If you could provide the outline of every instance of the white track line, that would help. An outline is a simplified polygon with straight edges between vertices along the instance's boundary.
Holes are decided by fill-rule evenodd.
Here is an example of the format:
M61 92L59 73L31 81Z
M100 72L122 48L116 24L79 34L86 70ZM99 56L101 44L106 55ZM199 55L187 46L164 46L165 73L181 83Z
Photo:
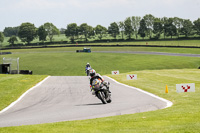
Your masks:
M13 102L7 107L0 111L0 114L6 111L10 108L12 107L18 102L27 94L34 89L40 85L50 77L49 75L48 77L47 77L43 80L28 90L20 96L17 100Z
M166 108L170 107L174 104L170 101L160 97L148 92L135 87L134 87L120 83L117 81L107 76L106 77L112 80L118 84L128 87L132 89L134 89L146 94L158 99L167 103L168 104L164 107Z

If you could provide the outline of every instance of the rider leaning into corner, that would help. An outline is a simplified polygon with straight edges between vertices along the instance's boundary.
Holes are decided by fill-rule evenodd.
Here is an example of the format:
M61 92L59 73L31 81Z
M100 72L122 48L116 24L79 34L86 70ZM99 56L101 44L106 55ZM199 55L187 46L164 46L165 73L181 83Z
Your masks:
M90 77L91 75L90 81L90 85L92 85L92 81L97 78L97 79L101 80L104 85L105 85L108 90L109 93L111 93L109 89L109 82L105 81L103 77L98 73L95 73L97 72L93 69L91 69L90 72Z

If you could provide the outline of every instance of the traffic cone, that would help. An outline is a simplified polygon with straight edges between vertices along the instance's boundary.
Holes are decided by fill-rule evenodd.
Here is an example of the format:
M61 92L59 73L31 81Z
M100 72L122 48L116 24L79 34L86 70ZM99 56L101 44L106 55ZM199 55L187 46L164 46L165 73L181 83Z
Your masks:
M166 85L165 93L168 93L168 86Z

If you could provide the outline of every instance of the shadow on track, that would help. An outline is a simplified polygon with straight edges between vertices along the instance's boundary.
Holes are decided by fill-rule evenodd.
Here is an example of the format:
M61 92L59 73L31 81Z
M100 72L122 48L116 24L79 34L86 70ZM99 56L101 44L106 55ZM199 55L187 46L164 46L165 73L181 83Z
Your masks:
M94 103L90 104L86 104L74 105L77 106L86 106L99 105L105 105L102 103Z

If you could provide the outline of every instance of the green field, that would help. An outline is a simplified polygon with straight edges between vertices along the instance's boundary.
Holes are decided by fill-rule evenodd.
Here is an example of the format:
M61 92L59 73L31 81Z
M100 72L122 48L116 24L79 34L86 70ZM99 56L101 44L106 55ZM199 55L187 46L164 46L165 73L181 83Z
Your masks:
M144 38L147 40L144 40L141 38L138 39L134 41L115 42L110 42L110 41L98 43L82 43L78 45L117 45L115 44L122 45L143 45L164 46L191 46L200 47L200 41L199 39L193 40L171 40L168 38L169 40L161 40L165 38L160 38L162 39L154 41L152 40L148 40L150 38ZM62 46L67 44L62 44L63 41L68 41L68 43L67 45L71 44L70 40L63 34L59 34L61 35L55 35L53 41L54 42L60 42L60 44L56 44L56 46ZM5 47L6 46L9 46L9 43L7 42L9 38L10 37L5 37L4 40L5 41L1 44ZM40 42L38 38L36 38L30 43L36 43ZM18 42L15 42L15 44L22 44L26 45L23 42L22 43L18 37ZM115 39L107 35L107 37L102 38L107 40L111 39ZM94 41L94 39L92 38L88 40L90 41ZM80 39L77 41L82 41L85 39ZM50 42L49 41L48 37L46 42ZM98 40L97 38L96 36L96 40ZM116 39L120 39L122 38L118 38ZM73 44L76 45L76 43Z
M199 132L200 128L200 105L199 107L200 99L200 84L199 80L200 70L196 68L200 67L200 58L192 57L161 56L155 55L129 54L99 53L75 53L76 48L57 48L55 49L39 49L17 50L12 50L13 54L3 56L6 57L20 57L20 69L24 69L33 70L33 76L17 75L0 75L0 99L6 101L3 96L8 92L7 96L16 99L23 92L45 77L47 77L42 75L85 75L84 71L84 67L88 61L96 71L103 75L107 75L115 79L120 82L139 88L157 95L173 102L173 106L169 108L155 111L110 117L87 120L62 122L47 124L13 127L0 128L0 133L9 132L69 132L83 132L87 133L118 132L150 132ZM97 48L95 47L91 50L98 51L150 51L178 53L191 53L196 54L200 53L200 49L184 49L162 48L102 48ZM176 93L175 85L180 83L195 83L196 91L195 93ZM130 81L125 80L127 74L138 74L138 80ZM119 70L121 74L114 76L110 74L112 70ZM25 82L30 83L17 88L14 87ZM169 91L168 95L165 92L165 86L168 85ZM0 109L5 108L5 104L0 104ZM5 90L5 85L12 82ZM20 90L18 91L12 91L13 90ZM8 105L9 103L4 102Z

